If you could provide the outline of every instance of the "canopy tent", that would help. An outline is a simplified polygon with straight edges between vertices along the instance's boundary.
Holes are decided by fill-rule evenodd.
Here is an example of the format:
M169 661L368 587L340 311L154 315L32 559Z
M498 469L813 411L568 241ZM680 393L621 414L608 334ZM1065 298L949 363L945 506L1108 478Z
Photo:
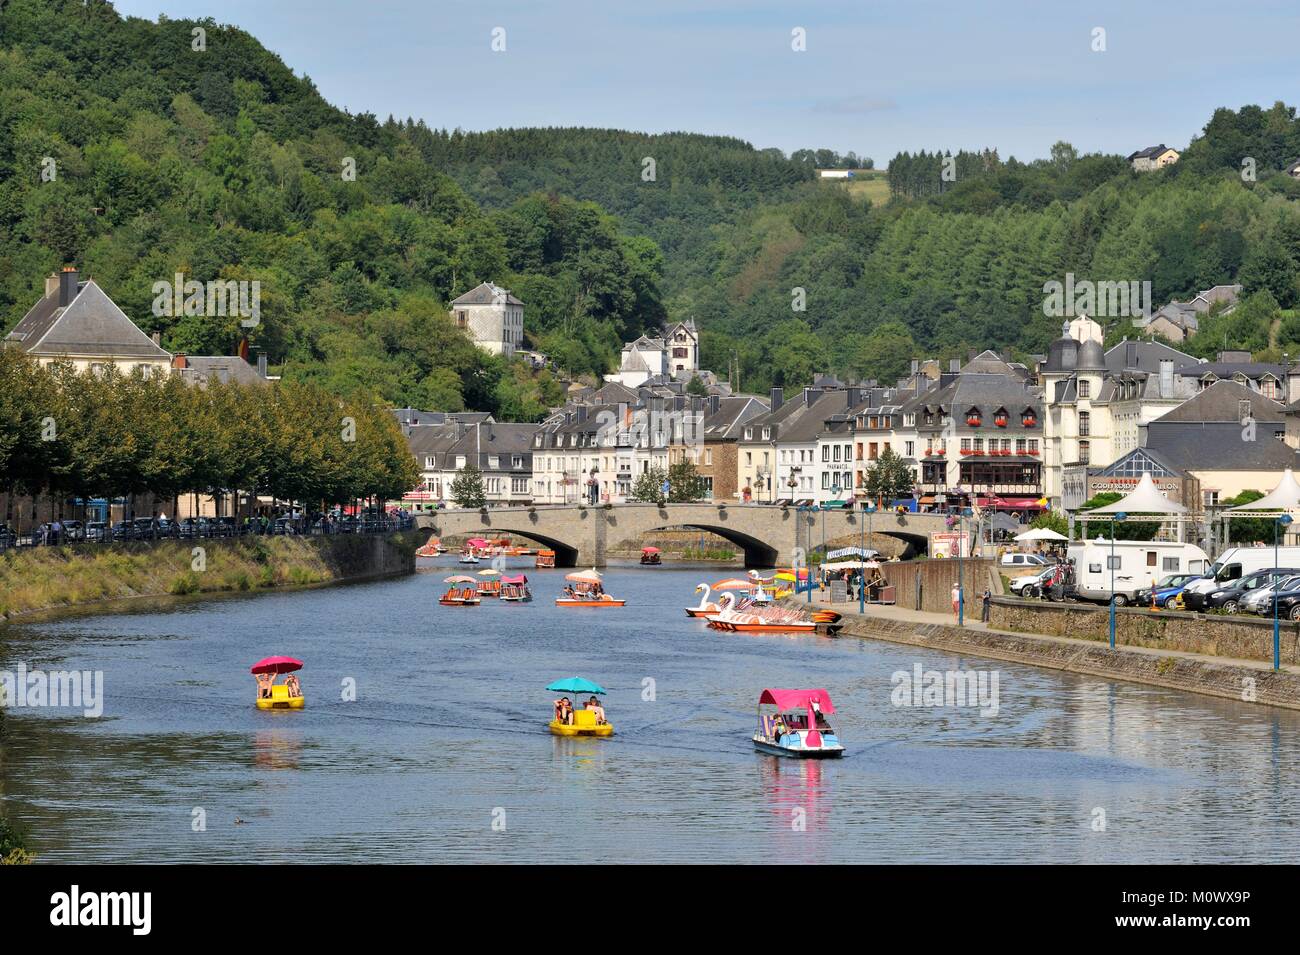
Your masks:
M783 711L810 708L814 703L823 714L834 714L834 708L828 693L825 689L764 689L759 699L759 704L773 704Z
M472 584L477 582L474 577L462 575L456 575L448 578L445 578L443 582L449 584L468 583Z
M589 570L575 572L566 575L565 579L571 581L589 583L599 583L603 576L593 568Z
M527 577L521 574L514 576L503 576L501 583L508 585L521 585L527 583Z
M1084 512L1080 515L1088 519L1094 515L1109 515L1122 513L1133 514L1153 514L1180 515L1188 513L1188 508L1165 497L1157 488L1149 473L1145 473L1141 478L1135 489L1114 503Z
M1018 542L1057 541L1068 541L1067 537L1048 528L1037 528L1017 535L1014 539Z
M880 563L878 560L848 560L844 561L837 561L820 565L820 570L833 572L837 571L846 570L879 569Z
M488 568L479 571L478 574L481 576L488 577L500 575L502 572L493 568Z
M660 549L656 547L652 546L643 547L641 552L644 554L656 554L660 553Z
M1296 481L1291 468L1286 468L1277 486L1270 493L1259 499L1248 503L1229 508L1224 512L1229 515L1247 512L1288 512L1300 508L1300 484ZM1249 516L1261 516L1256 514Z
M738 578L728 578L713 584L711 589L718 590L750 590L760 586L767 581L754 581Z
M467 545L477 547L487 546L488 542L486 539L479 537L471 538L466 541Z
M833 561L843 557L855 556L856 557L869 557L878 556L879 552L873 549L856 546L849 546L830 551L826 555L827 561Z
M606 690L599 685L584 678L577 676L558 680L548 685L546 689L550 691L580 694L587 693L599 695L606 695Z

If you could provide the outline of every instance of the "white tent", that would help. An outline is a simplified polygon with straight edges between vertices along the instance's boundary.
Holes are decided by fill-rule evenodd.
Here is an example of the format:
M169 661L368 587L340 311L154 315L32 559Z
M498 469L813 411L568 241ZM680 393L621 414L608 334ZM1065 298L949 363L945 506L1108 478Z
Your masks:
M1250 511L1283 512L1300 509L1300 484L1296 480L1291 469L1287 468L1284 472L1281 479L1272 492L1257 500L1227 509L1226 513L1230 514Z
M1014 538L1017 542L1058 541L1066 541L1068 538L1048 528L1037 528L1018 535Z
M1090 518L1095 515L1106 515L1122 513L1135 514L1156 514L1179 515L1188 513L1188 509L1183 505L1170 500L1158 490L1149 474L1143 474L1136 488L1117 502L1081 513L1084 518Z

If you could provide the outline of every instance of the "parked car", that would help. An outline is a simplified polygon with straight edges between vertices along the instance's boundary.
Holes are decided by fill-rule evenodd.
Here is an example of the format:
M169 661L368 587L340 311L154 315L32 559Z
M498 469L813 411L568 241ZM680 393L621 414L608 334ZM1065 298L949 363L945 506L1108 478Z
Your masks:
M79 520L66 520L61 522L62 526L64 540L69 541L78 541L85 540L85 524Z
M115 541L125 541L135 539L135 531L134 522L123 520L112 524L110 532L111 539Z
M214 532L214 536L229 537L233 537L238 535L239 529L234 516L211 518L210 525Z
M111 539L111 530L110 526L107 522L99 521L87 522L85 529L84 537L85 541L103 542Z
M7 523L0 522L0 548L7 547L16 546L17 536L12 530Z
M1271 614L1272 595L1275 588L1281 593L1294 589L1300 584L1300 575L1292 575L1279 578L1276 582L1265 585L1248 592L1240 599L1239 606L1242 611L1259 614Z
M156 523L156 533L158 538L175 538L179 537L179 528L176 521L164 518L159 518Z
M1289 578L1293 583L1291 589L1278 591L1276 603L1278 617L1295 621L1300 621L1300 577ZM1270 599L1263 602L1259 612L1263 615L1271 617L1273 614L1274 602Z
M1005 552L1000 559L1000 565L1004 567L1023 569L1030 569L1044 566L1049 562L1041 555L1032 553L1016 552Z
M1023 575L1010 580L1010 588L1014 595L1026 598L1033 598L1043 594L1048 581L1052 578L1056 570L1055 566L1047 566L1035 573Z
M157 523L154 518L135 518L132 522L134 526L136 539L145 540L154 540L157 536Z
M1178 598L1186 586L1193 581L1201 579L1201 574L1183 573L1168 575L1157 582L1155 586L1140 589L1136 592L1135 604L1139 606L1151 606L1154 591L1154 604L1167 609L1175 609L1178 605Z
M1221 609L1230 614L1238 613L1243 596L1257 589L1268 586L1277 578L1300 575L1300 568L1271 568L1263 571L1257 571L1210 592L1193 592L1189 587L1183 591L1182 598L1185 606L1189 609Z
M299 533L295 524L296 522L290 518L282 517L276 519L273 526L272 533L282 535Z

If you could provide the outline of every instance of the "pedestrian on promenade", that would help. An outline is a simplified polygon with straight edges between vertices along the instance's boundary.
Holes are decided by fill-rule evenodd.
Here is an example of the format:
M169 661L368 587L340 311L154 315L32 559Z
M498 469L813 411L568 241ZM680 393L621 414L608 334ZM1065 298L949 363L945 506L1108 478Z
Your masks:
M981 596L982 611L981 616L981 621L987 624L990 619L991 597L991 590L986 586Z
M952 607L954 618L960 618L960 606L962 597L960 583L954 582L951 593Z

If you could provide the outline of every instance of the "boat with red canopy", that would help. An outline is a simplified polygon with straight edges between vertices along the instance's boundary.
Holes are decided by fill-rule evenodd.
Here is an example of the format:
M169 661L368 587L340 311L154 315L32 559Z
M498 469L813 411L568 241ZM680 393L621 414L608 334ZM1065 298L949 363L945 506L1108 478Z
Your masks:
M756 749L766 754L799 758L841 758L845 750L826 717L836 712L826 689L781 689L769 688L763 690L758 702L758 727L752 738Z
M640 562L643 565L659 565L662 563L660 550L652 546L642 547Z
M532 594L527 584L527 577L522 574L511 576L503 576L500 582L499 600L506 602L531 602Z
M256 676L269 676L269 680L264 684L262 680L258 680L259 687L256 707L263 710L302 709L305 703L305 698L296 677L279 684L274 682L276 675L295 673L303 667L302 661L286 656L272 656L255 663L249 671Z

